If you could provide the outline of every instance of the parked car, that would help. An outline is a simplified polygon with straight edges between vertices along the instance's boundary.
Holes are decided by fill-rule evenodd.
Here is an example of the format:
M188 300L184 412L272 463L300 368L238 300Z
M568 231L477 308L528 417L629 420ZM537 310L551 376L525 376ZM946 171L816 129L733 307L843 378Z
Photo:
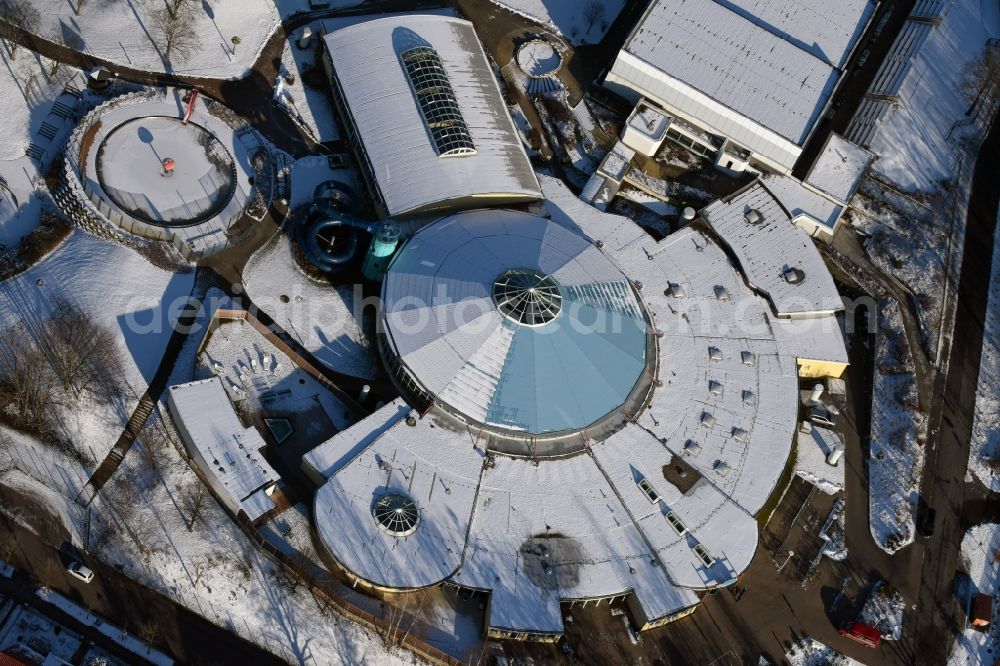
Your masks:
M845 623L839 630L839 633L843 636L868 647L877 648L881 640L881 633L876 629L858 621L853 621Z
M66 566L67 573L81 581L88 584L94 579L94 572L84 564L75 560L71 560Z

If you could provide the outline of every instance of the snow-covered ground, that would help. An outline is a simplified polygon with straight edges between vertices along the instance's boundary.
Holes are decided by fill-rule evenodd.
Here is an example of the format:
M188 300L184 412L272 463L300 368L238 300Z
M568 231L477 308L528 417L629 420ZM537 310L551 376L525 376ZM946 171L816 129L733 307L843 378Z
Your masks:
M308 0L187 0L182 3L191 17L189 31L194 45L187 54L175 51L167 63L162 29L154 16L166 3L156 0L125 0L118 2L91 0L84 2L78 17L65 0L31 0L42 16L36 32L41 36L63 42L79 50L123 67L156 72L170 71L179 74L216 78L240 78L246 75L283 17L310 9ZM345 7L358 4L360 0L331 0L330 7ZM234 54L233 36L239 38Z
M869 465L870 530L876 542L883 550L892 553L913 541L915 529L915 511L924 462L923 436L926 420L918 408L916 384L901 318L894 302L881 303L879 317L879 332L873 392Z
M984 322L984 335L981 361L979 371L976 402L969 460L970 471L992 492L1000 492L1000 225L994 240L992 269L990 278L988 304Z
M90 393L52 405L57 433L71 444L90 467L100 461L115 442L158 367L175 321L191 290L194 273L171 273L156 267L135 251L75 230L61 246L28 270L0 284L0 330L17 325L25 325L30 334L37 332L38 324L57 309L60 303L66 303L91 316L93 321L110 332L116 345L121 371L115 381L116 391L99 399Z
M280 76L275 87L275 99L294 120L306 128L317 142L333 141L341 138L330 96L327 80L319 58L323 46L318 36L319 26L314 24L311 28L314 36L306 49L299 48L297 42L304 28L294 31L289 37L282 55ZM321 85L315 87L306 82L310 71L319 73Z
M553 29L575 45L596 43L600 41L622 8L625 0L491 0L494 2L541 24ZM595 17L593 21L589 20L589 8L593 4Z
M792 646L785 654L785 658L790 666L864 666L861 663L840 653L832 648L811 638L804 638Z
M41 165L46 165L56 156L56 148L70 131L71 120L52 112L59 101L58 112L77 103L76 98L62 92L68 82L81 89L84 84L79 71L65 66L59 66L22 48L17 49L13 60L6 48L0 47L0 58L3 62L0 72L0 116L3 120L4 131L0 137L0 250L13 247L39 224L44 198L41 190L44 186L38 162L28 157L25 152L32 143L42 152ZM52 137L40 135L40 129Z
M289 579L281 569L250 542L209 494L200 517L189 530L188 497L201 482L165 435L156 411L117 472L91 505L90 542L76 542L105 561L122 564L124 573L291 663L326 665L416 663L408 653L387 650L377 636L318 603L306 586ZM31 493L45 497L79 540L84 519L76 503L13 469L4 474L3 483L14 482ZM290 524L300 531L309 524L297 519ZM309 542L308 532L298 535L295 543ZM291 510L282 515L292 518Z
M938 347L943 305L942 301L944 274L950 249L963 240L958 234L949 240L952 230L952 215L941 215L942 210L950 210L951 205L945 194L936 190L911 196L895 190L883 182L868 177L863 180L858 192L852 200L855 227L871 235L865 243L866 253L881 270L905 285L914 295L929 353L933 356ZM957 274L957 266L951 266L953 274Z
M953 125L963 118L969 103L959 94L958 88L967 62L979 56L988 39L1000 37L1000 8L996 2L982 2L978 0L958 0L953 3L945 3L947 13L941 23L937 25L915 56L910 70L899 91L900 102L891 116L881 123L871 143L871 148L878 156L873 169L905 190L930 190L943 180L949 180L954 176L955 152Z
M874 588L859 613L859 620L869 626L879 630L884 640L899 640L901 635L903 619L903 613L907 604L900 593L886 584L882 582Z
M246 266L243 277L248 295L259 308L273 318L276 323L320 361L335 371L362 378L372 378L376 371L374 348L359 324L360 304L353 285L334 287L321 284L304 275L298 268L292 255L291 245L285 234L281 234L255 253Z
M1000 524L984 524L973 527L966 532L961 545L961 568L970 576L959 593L967 609L971 596L980 593L992 594L994 598L992 623L988 631L981 631L968 627L956 637L948 662L950 666L989 666L995 664L998 644L997 639L1000 628L997 617L998 609L998 587L1000 583L1000 567L997 562L1000 551Z

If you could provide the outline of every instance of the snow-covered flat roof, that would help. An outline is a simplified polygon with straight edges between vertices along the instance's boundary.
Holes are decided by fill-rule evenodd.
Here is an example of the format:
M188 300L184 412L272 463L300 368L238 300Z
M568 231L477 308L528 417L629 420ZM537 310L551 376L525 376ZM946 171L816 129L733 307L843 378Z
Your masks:
M439 583L453 574L462 565L462 554L478 486L483 457L482 449L473 449L469 432L459 432L433 414L410 426L398 420L350 462L333 474L328 482L319 489L314 500L314 517L320 538L342 566L355 575L377 585L396 588L419 588ZM374 503L380 498L393 492L412 498L419 513L419 522L413 534L402 537L393 536L380 528L373 516ZM351 433L359 440L369 435L370 423L364 421L344 432ZM396 414L397 406L389 404L374 414L383 423Z
M806 233L792 224L790 217L777 200L760 182L755 182L733 195L711 203L700 211L700 216L735 254L748 281L768 296L779 316L832 313L843 309L843 302L817 249Z
M672 119L669 115L651 105L644 100L640 100L627 119L627 125L635 131L652 140L659 140L665 137L667 129Z
M773 26L766 20L747 18L747 12L714 0L657 0L647 11L626 42L624 51L649 64L657 70L752 120L799 146L803 144L833 91L839 76L838 70L811 50L799 47L804 35L804 10L780 13L771 10L772 2L753 3L766 10L766 16L776 18L780 15L786 20ZM789 23L803 36L792 42L781 36L782 25ZM855 0L843 10L844 17L860 11ZM826 27L816 21L814 38L818 39ZM776 34L761 24L777 30Z
M816 224L823 227L832 234L844 210L844 206L837 203L833 198L824 195L790 176L774 174L767 174L761 177L760 181L774 196L789 214L794 222L801 217L805 217Z
M398 422L405 418L411 409L401 398L397 398L379 410L366 417L349 428L339 432L303 456L303 465L310 467L318 476L329 478L337 471L374 442L380 436Z
M401 215L429 208L443 208L463 200L497 197L507 201L537 199L541 196L536 178L502 98L489 63L471 23L457 18L431 15L404 15L375 19L337 30L325 36L327 52L336 77L335 87L344 101L389 215ZM401 53L424 45L436 50L474 146L474 154L440 157L401 59Z
M256 429L243 427L219 378L213 377L170 387L169 398L172 414L185 437L186 441L205 462L203 472L214 477L230 495L235 504L245 511L252 522L275 507L266 491L280 478L260 452L266 443Z
M854 193L866 169L874 158L873 153L832 132L819 156L806 177L806 182L842 202L847 202Z
M765 504L780 477L791 448L791 441L797 418L797 365L793 351L771 331L775 321L762 298L753 294L729 262L725 252L704 233L688 227L657 243L647 236L616 253L619 264L630 266L630 277L642 281L644 299L662 336L660 347L661 386L655 390L649 408L638 417L637 423L662 440L670 451L677 454L747 513L754 514ZM729 468L723 475L716 469L722 462Z
M757 25L838 68L842 69L875 10L876 2L872 0L793 0L726 0L720 3L743 16Z

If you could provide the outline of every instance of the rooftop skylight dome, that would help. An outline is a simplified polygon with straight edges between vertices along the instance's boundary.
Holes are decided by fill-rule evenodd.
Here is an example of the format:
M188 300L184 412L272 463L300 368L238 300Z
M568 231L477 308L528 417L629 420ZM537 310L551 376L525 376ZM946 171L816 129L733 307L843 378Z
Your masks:
M399 493L390 493L381 497L376 501L372 511L373 518L381 530L392 536L399 537L405 537L415 532L419 523L419 511L415 503L411 498Z

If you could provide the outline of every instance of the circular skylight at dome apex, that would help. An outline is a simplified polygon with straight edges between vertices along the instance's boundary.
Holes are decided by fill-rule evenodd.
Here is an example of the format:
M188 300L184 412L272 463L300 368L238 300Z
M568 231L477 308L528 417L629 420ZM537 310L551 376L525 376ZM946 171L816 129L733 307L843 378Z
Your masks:
M511 269L501 274L495 281L493 287L493 296L499 310L509 319L519 324L529 326L541 326L553 320L562 309L562 297L558 284L552 277L530 269Z
M372 510L372 514L377 524L381 530L394 537L403 537L414 533L419 522L419 511L413 500L404 495L394 493L380 497L376 502Z

